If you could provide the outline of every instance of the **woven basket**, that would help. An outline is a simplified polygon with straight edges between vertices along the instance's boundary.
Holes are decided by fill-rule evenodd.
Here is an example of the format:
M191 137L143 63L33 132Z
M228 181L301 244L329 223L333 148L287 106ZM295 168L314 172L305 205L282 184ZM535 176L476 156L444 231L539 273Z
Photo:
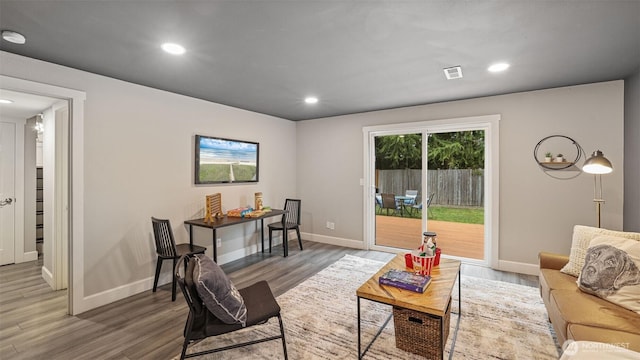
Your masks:
M440 319L432 315L412 310L394 307L393 312L395 332L396 347L405 351L425 357L429 359L441 359L449 332L451 309L451 301L450 299L443 321L444 337L441 337L440 326Z

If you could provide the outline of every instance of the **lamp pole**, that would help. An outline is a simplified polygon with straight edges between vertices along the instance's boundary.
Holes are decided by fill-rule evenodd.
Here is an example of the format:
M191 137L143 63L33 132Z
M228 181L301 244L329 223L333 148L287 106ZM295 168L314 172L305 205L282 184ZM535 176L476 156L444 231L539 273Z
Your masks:
M602 197L602 181L601 174L606 174L612 172L612 166L610 161L604 157L603 153L599 150L593 152L591 157L585 161L583 168L583 172L594 174L594 202L596 203L597 219L597 224L598 228L601 228L601 206L604 201Z

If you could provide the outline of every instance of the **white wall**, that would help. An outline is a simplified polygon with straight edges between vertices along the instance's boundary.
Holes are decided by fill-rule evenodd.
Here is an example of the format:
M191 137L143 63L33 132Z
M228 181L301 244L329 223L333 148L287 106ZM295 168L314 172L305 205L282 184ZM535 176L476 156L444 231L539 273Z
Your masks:
M203 215L204 195L222 192L223 208L227 209L252 203L254 192L263 191L265 204L280 208L286 196L296 196L295 165L296 142L295 135L296 124L290 121L225 106L141 86L0 51L0 74L87 92L84 113L84 148L72 150L84 152L84 163L71 165L84 167L84 216L83 253L72 255L82 257L85 271L83 280L85 305L90 308L151 288L156 260L150 222L150 216L170 218L178 242L188 242L188 235L182 221ZM196 133L255 141L260 142L260 181L257 185L193 186L193 137ZM223 247L219 251L221 262L229 261L255 249L257 242L256 228L254 224L241 227L226 228L217 233L223 240ZM205 230L196 232L196 243L207 246L211 255L211 234ZM164 273L166 278L170 271L167 265Z
M640 68L633 75L625 80L625 129L624 133L625 151L624 165L625 169L625 176L624 229L628 231L640 232Z
M560 134L574 138L588 154L600 148L614 165L615 171L604 178L603 227L622 230L623 183L623 81L609 82L473 99L298 122L297 130L298 147L297 170L298 193L304 204L303 230L324 241L351 245L363 243L363 201L360 180L363 176L362 127L374 125L412 122L492 114L500 114L500 235L499 259L505 268L514 268L511 263L537 264L537 253L542 250L568 254L573 224L595 225L596 220L593 200L593 178L583 174L572 180L556 180L545 175L533 160L533 150L538 141L549 135ZM327 220L335 222L335 230L324 229Z

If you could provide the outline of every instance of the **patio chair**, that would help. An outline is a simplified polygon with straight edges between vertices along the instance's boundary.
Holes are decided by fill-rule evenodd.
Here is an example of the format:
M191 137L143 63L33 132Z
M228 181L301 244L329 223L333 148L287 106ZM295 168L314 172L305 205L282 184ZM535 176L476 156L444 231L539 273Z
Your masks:
M398 209L399 211L399 208L396 202L395 196L396 195L387 193L383 193L381 194L382 200L382 209L386 209L386 214L389 215L389 210L393 210L394 214L395 214Z
M427 210L429 215L433 216L433 215L431 211L430 207L436 195L434 191L433 194L432 192L427 200Z
M410 198L405 200L404 201L405 205L410 206L416 205L416 201L418 194L418 190L406 190L405 195L405 197Z

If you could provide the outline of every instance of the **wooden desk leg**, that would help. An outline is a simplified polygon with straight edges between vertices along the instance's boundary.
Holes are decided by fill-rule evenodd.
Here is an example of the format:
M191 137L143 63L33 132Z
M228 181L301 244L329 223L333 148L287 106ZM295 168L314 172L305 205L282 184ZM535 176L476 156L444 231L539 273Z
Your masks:
M191 224L189 224L189 235L190 245L193 246L193 225Z
M264 219L262 219L260 220L261 226L261 238L262 252L263 254L265 250L264 243Z
M213 247L213 261L217 263L217 232L215 228L213 228L212 231L212 237L213 237L212 241Z

